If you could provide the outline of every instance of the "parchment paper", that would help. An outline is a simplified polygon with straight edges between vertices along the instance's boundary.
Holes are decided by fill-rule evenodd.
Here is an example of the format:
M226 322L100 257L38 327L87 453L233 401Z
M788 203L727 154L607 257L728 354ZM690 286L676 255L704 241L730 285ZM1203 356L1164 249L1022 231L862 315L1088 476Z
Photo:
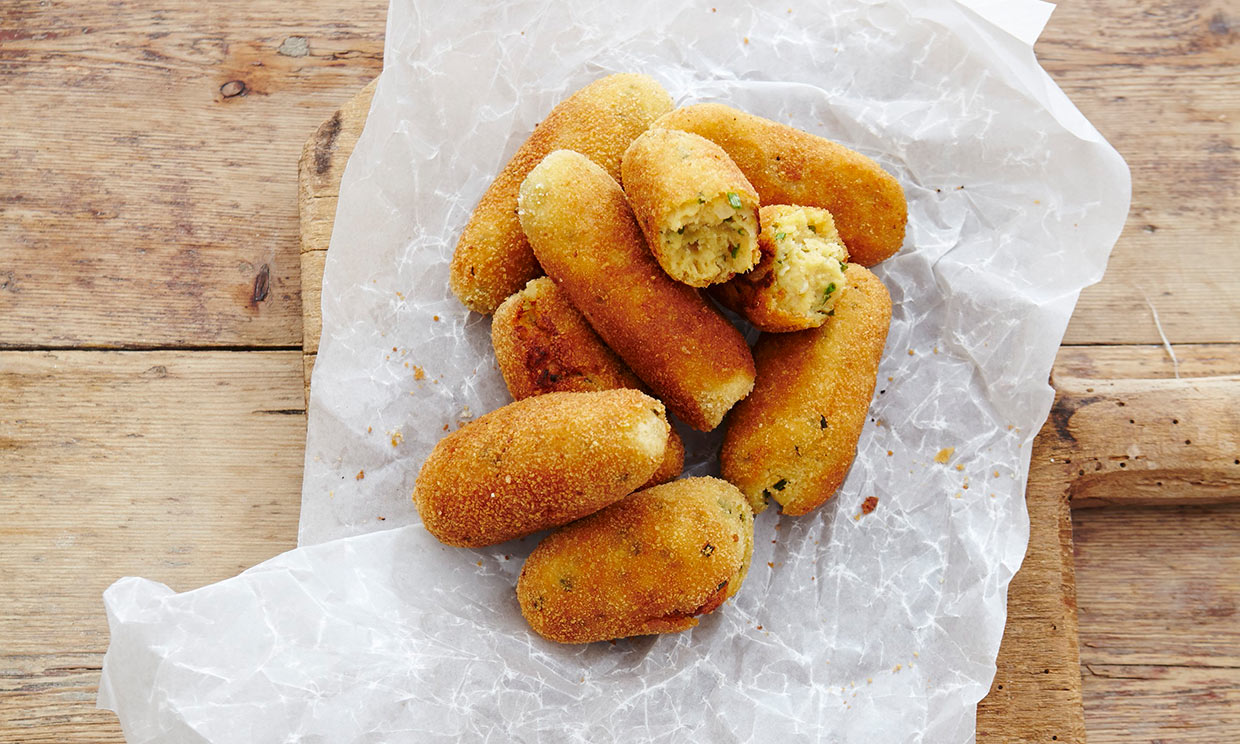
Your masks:
M1130 186L1126 165L1038 66L1029 45L1047 20L1047 3L970 1L837 0L810 4L649 2L597 4L392 0L383 73L368 122L346 171L324 280L322 341L312 384L300 548L214 586L182 594L143 579L122 579L105 594L112 632L99 703L117 711L130 741L488 741L678 741L971 742L976 703L988 689L1005 620L1007 584L1023 558L1028 532L1023 496L1032 439L1050 408L1049 368L1080 289L1098 280L1127 212ZM758 520L754 566L739 595L689 633L580 647L556 646L531 635L519 614L512 587L535 538L478 551L446 548L422 531L409 497L420 462L446 430L509 401L491 354L487 318L468 314L447 290L447 261L460 230L490 180L554 103L602 74L639 70L660 79L679 103L720 101L830 137L873 156L902 181L911 207L904 250L877 268L895 303L892 327L857 461L837 497L807 518L780 518L772 508ZM718 435L690 437L690 473L713 472ZM868 495L880 499L872 515L859 510Z

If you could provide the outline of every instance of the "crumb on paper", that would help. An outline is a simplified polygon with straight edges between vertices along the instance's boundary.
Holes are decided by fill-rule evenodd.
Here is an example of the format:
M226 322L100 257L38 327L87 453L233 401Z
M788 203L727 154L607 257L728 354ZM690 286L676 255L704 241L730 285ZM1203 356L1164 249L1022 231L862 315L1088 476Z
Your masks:
M903 668L903 664L898 664L894 667L893 672L899 672Z
M395 293L398 298L398 299L403 300L405 299L405 295L402 292L398 291Z
M387 518L383 516L379 516L377 517L378 521L385 521L386 519Z
M894 452L891 450L887 450L887 456L893 456Z
M908 353L909 356L915 356L915 353L913 349L909 349L907 353Z
M946 464L950 459L954 453L955 448L953 447L941 448L934 458L935 463Z
M415 380L421 380L425 379L426 375L425 370L421 366L417 365L412 365L413 372L413 376Z
M329 498L334 498L334 490L329 490Z
M371 433L373 432L373 428L372 426L368 426L367 431L367 433Z
M743 43L746 45L750 44L749 37L745 36L747 37L743 37Z
M993 473L993 477L1000 477L1000 473L998 470L994 470Z
M403 443L403 433L399 430L390 433L391 441L391 446L396 447Z
M958 471L962 471L965 469L964 468L963 464L958 463L954 468Z
M433 315L432 320L436 322L440 321L440 316L438 315Z
M774 563L772 562L767 562L768 567L773 569L774 567Z
M362 481L365 477L364 468L363 470L359 470L355 477L355 480Z
M963 495L963 493L958 491L954 496L955 499L961 499Z
M868 496L863 502L862 507L862 513L867 515L873 512L877 507L879 500L877 496Z
M482 560L478 560L476 563L476 564L478 567L482 567L483 566L483 562Z
M760 624L756 626L757 631L758 630L763 630L763 626Z
M449 424L445 423L442 428L443 431L448 431L450 427L449 428Z

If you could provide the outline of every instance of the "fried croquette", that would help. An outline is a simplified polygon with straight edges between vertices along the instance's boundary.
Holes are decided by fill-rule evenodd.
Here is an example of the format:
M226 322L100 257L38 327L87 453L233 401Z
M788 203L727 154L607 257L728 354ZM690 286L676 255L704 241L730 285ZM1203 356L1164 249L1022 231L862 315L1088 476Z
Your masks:
M706 432L716 427L729 409L752 389L754 375L753 358L740 332L696 290L669 278L650 254L620 186L604 170L580 154L562 150L549 154L528 176L520 189L519 206L520 221L542 266L599 335L676 415L695 428Z
M623 156L621 183L650 249L661 266L673 279L699 288L718 283L752 269L760 255L757 247L758 215L758 195L738 167L719 146L698 135L670 129L650 129L635 139Z
M535 632L547 639L563 643L583 643L640 635L679 631L698 625L697 616L711 612L738 591L750 564L753 546L753 514L744 496L733 485L715 478L687 478L637 492L598 513L553 532L529 555L517 584L517 595L522 614Z
M559 288L547 276L530 281L524 289L508 298L495 312L491 326L492 342L501 373L512 396L518 400L550 392L587 392L620 388L645 389L642 384L617 355L606 346ZM684 444L674 429L669 432L669 439L663 462L644 488L666 482L680 475L684 464Z
M908 209L901 185L872 159L824 138L720 104L697 104L672 111L655 122L652 127L678 129L701 135L722 147L754 186L763 204L794 204L829 209L852 261L869 267L893 255L903 244Z
M851 466L876 382L876 376L891 317L891 300L881 281L865 268L850 263L845 273L847 289L835 306L834 314L822 327L791 333L763 334L754 348L758 374L754 392L735 409L730 418L721 453L722 475L745 493L755 511L762 511L768 498L774 498L788 515L802 515L821 505L835 493Z
M743 315L756 327L767 332L789 332L820 326L830 316L839 297L845 290L844 269L848 256L829 212L822 209L784 205L772 205L761 207L759 245L763 256L754 271L712 288L712 295L727 307Z
M516 216L518 188L527 174L547 153L560 148L580 151L615 177L619 177L621 158L628 145L658 117L672 109L671 97L655 80L640 74L615 74L596 80L557 105L537 127L484 194L463 231L452 259L450 270L450 288L468 309L488 315L505 299L541 273Z
M446 544L470 548L491 545L579 519L617 501L647 482L663 460L669 431L663 404L639 391L624 389L596 392L552 393L512 403L485 415L440 440L421 468L412 495L426 530Z

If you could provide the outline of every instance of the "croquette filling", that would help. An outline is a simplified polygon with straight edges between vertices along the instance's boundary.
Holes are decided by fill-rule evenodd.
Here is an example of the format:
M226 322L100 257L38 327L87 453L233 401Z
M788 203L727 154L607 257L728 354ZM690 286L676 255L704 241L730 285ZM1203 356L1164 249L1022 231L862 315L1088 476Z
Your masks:
M782 215L764 228L771 238L775 248L773 269L775 280L774 300L784 312L803 317L830 316L838 298L845 290L845 265L847 261L847 252L831 222L808 218L804 211L797 210Z
M757 226L753 210L745 208L739 196L732 191L709 199L699 197L683 206L665 221L667 227L661 235L667 258L671 263L669 273L712 283L725 280L736 274L750 271L758 256L756 246Z

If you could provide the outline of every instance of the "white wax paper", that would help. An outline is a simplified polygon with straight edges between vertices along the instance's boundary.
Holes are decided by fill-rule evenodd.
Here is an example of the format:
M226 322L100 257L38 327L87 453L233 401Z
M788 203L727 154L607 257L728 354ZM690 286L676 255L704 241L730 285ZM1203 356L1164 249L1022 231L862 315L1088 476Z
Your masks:
M1023 496L1031 441L1051 405L1048 370L1080 289L1098 280L1127 212L1130 184L1125 164L1038 66L1029 45L1047 19L1047 3L970 1L837 0L810 4L661 2L574 4L527 0L496 4L467 0L392 0L384 68L367 126L346 171L324 280L322 340L311 395L300 547L225 582L183 594L140 579L121 580L105 594L112 634L99 703L117 711L130 742L676 741L967 742L973 739L975 705L988 689L1005 620L1006 588L1024 553L1028 532ZM534 538L481 550L444 548L421 529L409 496L421 461L446 430L509 401L489 346L488 319L467 313L447 291L447 260L470 211L495 174L554 103L597 77L615 71L648 72L680 102L720 101L830 137L875 157L903 183L911 210L904 250L875 269L894 297L894 316L875 397L852 472L834 500L806 518L781 518L773 508L759 518L753 568L739 595L690 632L575 648L543 642L521 620L512 587ZM718 436L692 435L689 473L713 472ZM860 514L868 496L880 499L873 514Z

